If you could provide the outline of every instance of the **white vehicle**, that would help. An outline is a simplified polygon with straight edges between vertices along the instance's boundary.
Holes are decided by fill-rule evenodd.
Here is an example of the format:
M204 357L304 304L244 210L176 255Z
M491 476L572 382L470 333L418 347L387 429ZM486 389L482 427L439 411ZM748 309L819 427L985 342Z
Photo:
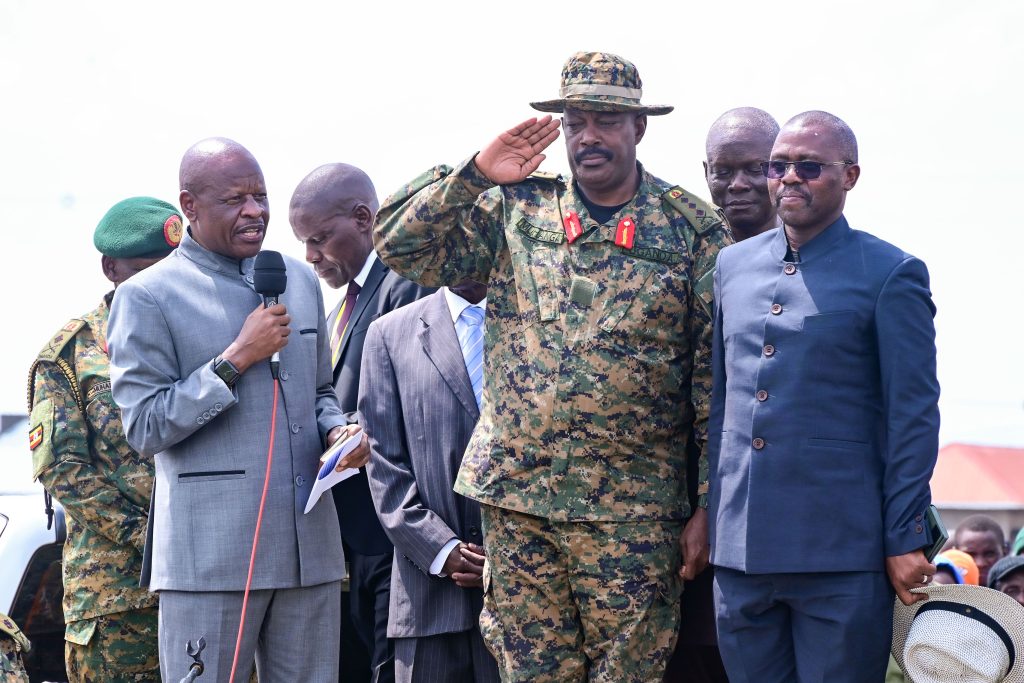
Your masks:
M0 420L0 611L14 619L32 643L32 649L25 657L25 664L32 681L66 681L64 658L64 623L62 609L63 588L61 571L62 551L66 530L63 510L55 500L52 522L48 525L42 485L33 481L31 456L28 446L28 421L24 415L1 415Z

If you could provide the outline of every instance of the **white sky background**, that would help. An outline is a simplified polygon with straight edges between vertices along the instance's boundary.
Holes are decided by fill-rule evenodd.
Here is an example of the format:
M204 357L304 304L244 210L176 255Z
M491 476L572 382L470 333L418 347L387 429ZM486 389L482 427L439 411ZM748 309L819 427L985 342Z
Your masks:
M287 222L287 205L297 181L319 164L342 160L362 167L374 180L381 197L435 163L456 163L532 113L527 102L555 97L562 63L575 50L608 50L637 63L644 82L644 102L676 105L669 116L652 118L637 155L654 174L708 197L701 166L706 128L725 109L746 105L762 107L782 121L807 109L825 109L847 120L859 138L862 177L846 204L850 222L926 260L931 272L937 319L944 443L959 441L1024 446L1024 385L1020 211L1013 197L1024 195L1024 3L931 1L839 3L729 2L546 2L349 3L176 1L172 2L0 2L0 222L7 237L0 286L8 299L0 369L0 412L24 412L25 374L36 352L67 319L92 309L107 289L92 242L92 230L108 207L123 198L147 193L177 204L177 168L183 150L200 138L222 134L245 144L262 163L273 212L265 247L303 258ZM567 170L562 139L552 145L544 169ZM326 291L328 308L338 293Z

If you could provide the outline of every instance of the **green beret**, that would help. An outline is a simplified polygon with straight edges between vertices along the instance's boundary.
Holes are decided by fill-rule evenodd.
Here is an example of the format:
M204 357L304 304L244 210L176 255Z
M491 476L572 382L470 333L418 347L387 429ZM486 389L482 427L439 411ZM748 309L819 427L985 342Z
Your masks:
M178 246L183 232L183 218L171 204L151 197L133 197L117 203L106 213L97 226L94 235L94 246L104 255L116 258L155 258L165 256Z

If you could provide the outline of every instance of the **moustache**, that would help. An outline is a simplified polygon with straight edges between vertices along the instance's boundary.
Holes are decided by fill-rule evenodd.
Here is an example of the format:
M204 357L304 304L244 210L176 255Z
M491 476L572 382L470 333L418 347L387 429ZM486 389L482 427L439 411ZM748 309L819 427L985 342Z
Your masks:
M574 159L577 164L590 157L602 157L609 161L613 159L613 155L609 150L602 148L587 148L589 149L582 150L574 155Z
M775 201L776 208L778 208L781 204L782 199L789 197L798 197L810 204L811 202L811 196L798 191L790 191L776 196Z

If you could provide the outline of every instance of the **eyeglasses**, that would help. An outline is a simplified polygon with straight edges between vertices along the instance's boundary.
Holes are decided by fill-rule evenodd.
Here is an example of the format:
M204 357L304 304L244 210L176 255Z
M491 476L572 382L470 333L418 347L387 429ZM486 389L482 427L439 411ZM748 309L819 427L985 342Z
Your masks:
M853 161L824 162L810 161L803 161L789 162L773 160L761 163L762 172L768 179L782 179L792 166L798 178L806 181L816 179L820 176L823 166L844 166L853 164Z

